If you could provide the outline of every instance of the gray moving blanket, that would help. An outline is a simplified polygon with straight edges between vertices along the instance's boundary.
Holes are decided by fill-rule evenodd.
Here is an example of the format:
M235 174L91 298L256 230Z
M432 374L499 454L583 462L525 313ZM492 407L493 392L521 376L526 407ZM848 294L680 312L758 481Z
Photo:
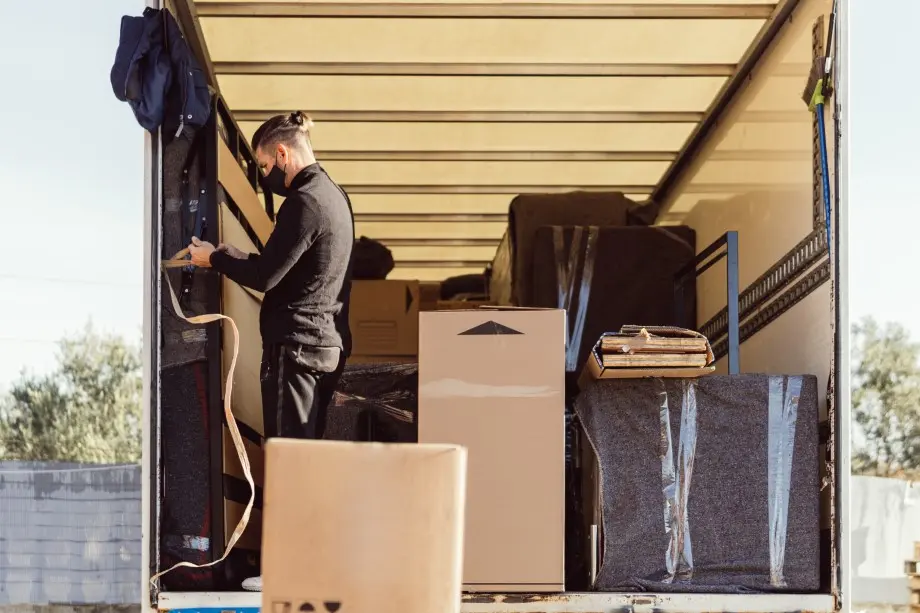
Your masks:
M776 376L747 374L738 376L710 376L695 380L667 379L601 380L587 387L577 399L574 407L600 463L601 479L603 550L595 588L606 591L740 592L757 591L811 592L819 589L819 459L817 382L814 376Z

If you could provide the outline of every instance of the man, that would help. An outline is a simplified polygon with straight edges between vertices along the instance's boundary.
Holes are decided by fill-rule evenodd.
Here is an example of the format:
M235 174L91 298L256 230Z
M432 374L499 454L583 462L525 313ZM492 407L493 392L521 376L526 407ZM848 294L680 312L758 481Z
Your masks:
M278 212L275 227L260 254L246 254L230 244L216 247L195 238L189 248L193 265L211 267L241 285L264 293L259 322L263 348L260 378L266 436L314 439L323 438L327 409L352 346L348 320L348 306L351 281L351 253L354 242L354 220L349 199L316 162L309 136L312 120L299 112L269 118L253 135L252 148L263 174L263 187L285 198Z

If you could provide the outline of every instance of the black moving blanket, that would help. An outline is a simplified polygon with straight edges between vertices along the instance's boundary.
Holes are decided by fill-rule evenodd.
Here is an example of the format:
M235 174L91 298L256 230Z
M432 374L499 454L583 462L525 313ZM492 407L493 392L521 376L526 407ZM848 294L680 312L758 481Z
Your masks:
M792 377L745 374L738 376L710 376L695 380L667 379L599 380L583 391L574 406L601 467L603 550L595 587L603 591L620 590L692 592L809 591L819 590L819 459L817 382L814 376Z

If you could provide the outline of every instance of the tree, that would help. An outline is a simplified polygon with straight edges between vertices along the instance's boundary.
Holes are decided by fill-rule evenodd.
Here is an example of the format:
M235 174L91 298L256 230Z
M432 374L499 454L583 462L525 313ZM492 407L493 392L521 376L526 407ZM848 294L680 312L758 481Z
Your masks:
M866 318L853 326L853 340L852 401L854 421L864 439L853 454L853 469L856 473L888 477L916 475L920 469L920 344L911 340L908 332L901 324L887 324L882 329L873 318Z
M59 343L56 368L49 375L37 376L24 374L0 402L0 458L24 460L54 460L93 463L126 463L139 461L141 451L141 405L142 385L140 350L116 336L98 333L88 324L82 333L72 338L66 338Z

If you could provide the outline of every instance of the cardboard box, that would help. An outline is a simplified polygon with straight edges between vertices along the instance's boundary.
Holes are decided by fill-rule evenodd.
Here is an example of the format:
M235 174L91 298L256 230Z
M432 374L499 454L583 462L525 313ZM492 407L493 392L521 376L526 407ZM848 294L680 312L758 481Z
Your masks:
M483 309L468 311L429 312L420 314L419 409L419 441L423 443L454 443L469 449L469 463L463 584L467 591L551 592L564 590L564 387L565 313L561 310L515 309Z
M419 283L420 303L420 311L437 310L437 303L440 299L441 285L441 281L424 281Z
M419 283L415 281L389 280L375 281L353 281L351 292L349 318L353 342L352 355L417 356L418 345Z
M266 445L266 475L263 544L263 611L274 613L372 611L376 613L458 613L460 609L464 502L467 452L460 447L443 445L399 445L270 439Z

